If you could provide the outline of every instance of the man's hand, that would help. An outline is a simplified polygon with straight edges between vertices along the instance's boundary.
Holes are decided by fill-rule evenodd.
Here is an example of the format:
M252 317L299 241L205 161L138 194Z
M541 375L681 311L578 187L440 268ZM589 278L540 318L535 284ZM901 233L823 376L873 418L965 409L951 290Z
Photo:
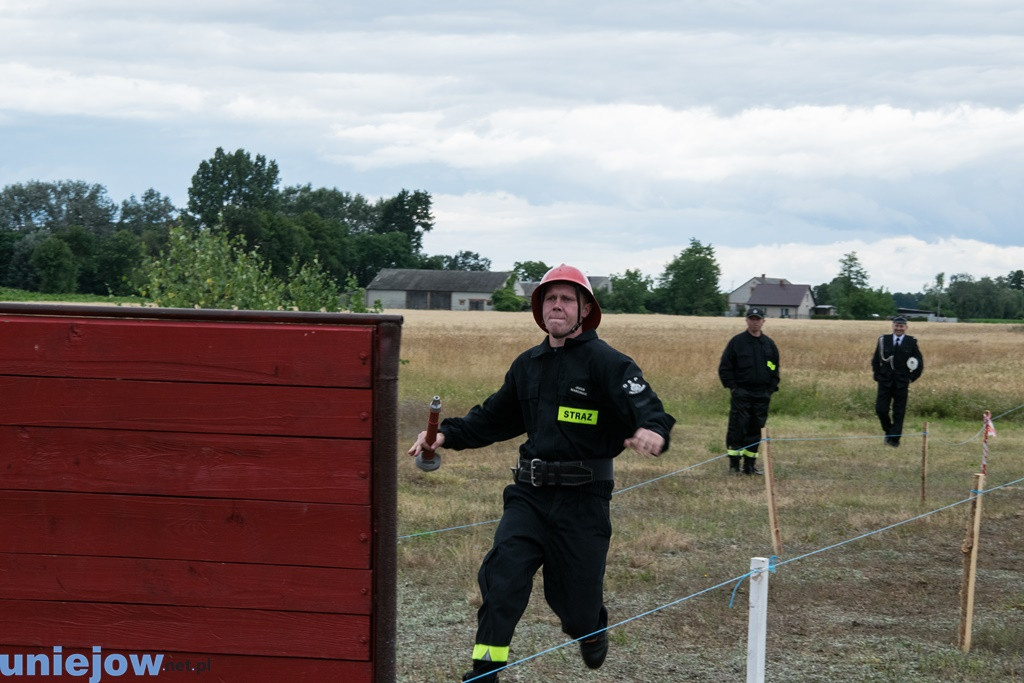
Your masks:
M424 450L435 451L443 445L444 441L444 434L438 431L434 444L426 444L427 431L421 431L416 440L408 452L408 455L414 457Z
M659 456L664 448L665 442L664 438L655 432L645 428L638 428L632 437L625 440L624 446L633 450L642 455Z

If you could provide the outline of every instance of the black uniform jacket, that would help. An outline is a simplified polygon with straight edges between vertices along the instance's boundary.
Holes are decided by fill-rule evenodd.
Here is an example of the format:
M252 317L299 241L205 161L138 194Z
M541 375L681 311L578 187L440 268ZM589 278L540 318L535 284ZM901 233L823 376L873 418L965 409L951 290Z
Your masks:
M908 386L922 375L924 367L923 358L915 338L909 335L904 335L901 343L897 349L893 349L894 342L892 334L887 334L879 337L871 360L871 364L875 381L886 386L901 388Z
M740 389L754 396L767 397L779 389L779 353L774 341L764 334L755 336L745 331L731 338L723 352L718 370L721 383L730 390Z
M457 450L484 446L525 434L528 438L520 447L521 458L560 461L612 458L624 451L623 442L642 426L664 437L666 450L675 419L665 411L661 401L647 383L635 362L600 339L592 329L566 341L564 347L552 348L547 340L519 355L511 365L499 390L475 407L463 418L445 418L439 428L445 436L445 447Z

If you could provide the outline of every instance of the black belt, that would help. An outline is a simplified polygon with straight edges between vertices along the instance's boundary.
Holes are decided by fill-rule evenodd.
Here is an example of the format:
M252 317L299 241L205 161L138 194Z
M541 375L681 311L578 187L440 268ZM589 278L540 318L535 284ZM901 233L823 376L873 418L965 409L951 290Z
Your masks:
M513 468L514 479L519 482L527 483L536 486L576 486L596 481L613 481L613 459L607 459L564 462L519 458L518 468Z

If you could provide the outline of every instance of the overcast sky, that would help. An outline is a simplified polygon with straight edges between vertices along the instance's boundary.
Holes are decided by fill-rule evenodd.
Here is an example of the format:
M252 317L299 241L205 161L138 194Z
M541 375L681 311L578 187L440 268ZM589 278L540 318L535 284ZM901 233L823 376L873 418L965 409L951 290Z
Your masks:
M464 1L349 2L301 0L0 0L0 186L32 180L79 180L104 185L115 202L154 188L183 207L192 175L218 146L276 159L283 185L333 187L373 199L392 196L403 188L431 193L437 226L423 241L428 254L478 253L502 271L517 261L569 262L596 276L636 269L654 278L695 239L714 248L726 291L761 273L812 286L832 279L844 254L856 251L873 287L918 292L941 272L996 276L1024 267L1024 6L1020 0L794 0Z

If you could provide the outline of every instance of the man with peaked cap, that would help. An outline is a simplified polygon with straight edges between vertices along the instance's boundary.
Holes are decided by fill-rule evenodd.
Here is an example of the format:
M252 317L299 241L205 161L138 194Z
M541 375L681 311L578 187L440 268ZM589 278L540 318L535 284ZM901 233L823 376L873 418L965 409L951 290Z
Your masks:
M779 351L774 341L762 332L765 313L760 307L750 307L746 317L747 329L731 338L722 354L718 371L721 383L730 391L730 408L726 440L730 474L739 474L741 458L743 466L742 473L749 475L759 475L763 473L755 466L762 430L766 423L772 394L779 389Z
M881 335L876 343L871 361L873 377L877 384L875 411L880 421L886 444L894 448L899 446L901 437L910 384L917 380L923 372L923 357L915 338L907 334L908 322L904 316L897 316L892 319L892 333Z

